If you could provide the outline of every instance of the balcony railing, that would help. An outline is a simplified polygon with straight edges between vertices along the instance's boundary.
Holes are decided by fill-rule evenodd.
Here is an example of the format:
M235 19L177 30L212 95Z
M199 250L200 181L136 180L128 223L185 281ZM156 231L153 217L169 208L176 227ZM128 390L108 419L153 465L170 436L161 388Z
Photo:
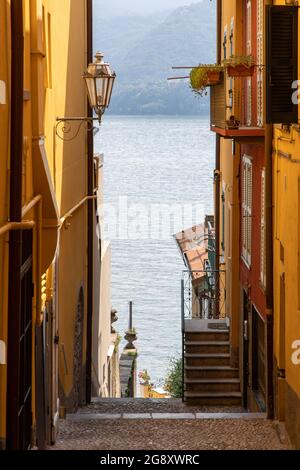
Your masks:
M211 87L211 130L226 138L241 140L257 138L264 138L263 115L263 76L264 72L261 70L257 70L253 78L224 78L221 83Z
M225 273L225 271L217 270L205 269L200 271L184 271L183 273L181 285L182 309L182 322L186 319L221 319L227 317L226 308Z

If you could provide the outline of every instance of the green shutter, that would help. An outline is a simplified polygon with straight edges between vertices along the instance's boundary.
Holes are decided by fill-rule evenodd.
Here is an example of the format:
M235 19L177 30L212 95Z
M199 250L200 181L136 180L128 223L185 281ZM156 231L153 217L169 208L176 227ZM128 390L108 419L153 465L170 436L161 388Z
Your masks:
M266 6L266 17L266 105L266 122L288 124L298 122L298 105L292 103L292 95L295 90L292 89L292 83L298 79L298 8L293 6Z

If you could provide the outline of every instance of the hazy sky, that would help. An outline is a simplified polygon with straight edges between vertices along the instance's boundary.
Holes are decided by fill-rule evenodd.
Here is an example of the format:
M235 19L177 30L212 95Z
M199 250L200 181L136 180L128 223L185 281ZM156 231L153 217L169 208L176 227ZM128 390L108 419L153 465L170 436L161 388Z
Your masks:
M115 16L122 14L130 13L141 14L147 14L151 13L155 11L160 11L170 9L174 9L180 6L187 5L194 3L198 3L203 0L94 0L95 6L103 10L104 14L109 14Z

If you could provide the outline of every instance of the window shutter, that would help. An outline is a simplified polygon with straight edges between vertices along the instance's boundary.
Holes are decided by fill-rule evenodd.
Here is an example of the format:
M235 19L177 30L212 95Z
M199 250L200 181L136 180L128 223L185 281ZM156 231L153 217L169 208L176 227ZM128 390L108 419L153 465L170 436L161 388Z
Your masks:
M264 20L263 22L264 14L264 0L258 0L257 5L257 65L258 63L257 72L257 127L263 127L264 119L264 85L264 74L262 66L264 59Z
M242 254L243 258L250 268L251 262L251 254L252 232L252 164L250 159L244 154L242 166L243 170L242 181L242 214L243 218L242 225Z
M251 55L252 53L252 4L251 0L247 0L247 18L246 22L247 26L247 42L246 47L247 55ZM252 124L252 81L251 77L250 77L246 79L246 90L247 97L246 101L247 105L246 110L246 120L247 126L251 126Z
M252 237L252 165L250 161L249 160L248 167L248 179L247 183L248 187L248 251L248 263L250 266L251 262L251 257Z
M242 254L245 258L246 248L246 173L245 175L246 165L244 160L243 158L242 165Z
M265 230L265 170L263 167L261 175L261 235L260 233L261 238L260 243L261 241L260 252L260 280L263 287L265 287L266 275L266 263L265 240L266 235Z
M266 119L267 123L278 123L289 124L298 122L298 105L292 103L292 95L294 91L291 84L298 79L298 8L293 6L267 6L266 15L266 86L267 99Z

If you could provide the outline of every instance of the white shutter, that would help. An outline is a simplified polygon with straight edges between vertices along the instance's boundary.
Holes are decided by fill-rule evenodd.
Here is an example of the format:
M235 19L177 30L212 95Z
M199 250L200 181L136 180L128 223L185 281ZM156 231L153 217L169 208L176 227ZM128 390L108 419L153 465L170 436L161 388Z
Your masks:
M248 217L247 216L248 222L248 236L247 240L248 262L249 266L251 263L251 254L252 232L252 165L250 159L247 164L248 168L248 179L247 183L248 191L248 201L247 205Z
M242 163L243 172L242 179L242 219L243 217L242 226L242 255L244 260L249 267L251 264L251 256L252 234L252 163L250 159L245 154Z
M263 70L262 65L264 62L264 58L263 47L264 49L263 40L263 27L264 21L263 23L264 11L264 0L258 0L257 3L257 63L259 66L257 69L257 123L258 127L263 127Z
M260 244L260 280L263 287L265 287L266 283L266 256L265 245L266 241L265 212L265 170L263 167L261 175L261 224L260 239L261 237Z
M245 259L246 253L246 167L244 159L242 161L242 255Z
M251 39L252 31L252 15L251 0L247 0L247 15L246 24L247 34L247 43L246 45L247 55L250 55L252 52L252 43ZM251 126L252 122L252 81L251 77L250 77L246 79L246 94L247 98L246 121L247 126Z

